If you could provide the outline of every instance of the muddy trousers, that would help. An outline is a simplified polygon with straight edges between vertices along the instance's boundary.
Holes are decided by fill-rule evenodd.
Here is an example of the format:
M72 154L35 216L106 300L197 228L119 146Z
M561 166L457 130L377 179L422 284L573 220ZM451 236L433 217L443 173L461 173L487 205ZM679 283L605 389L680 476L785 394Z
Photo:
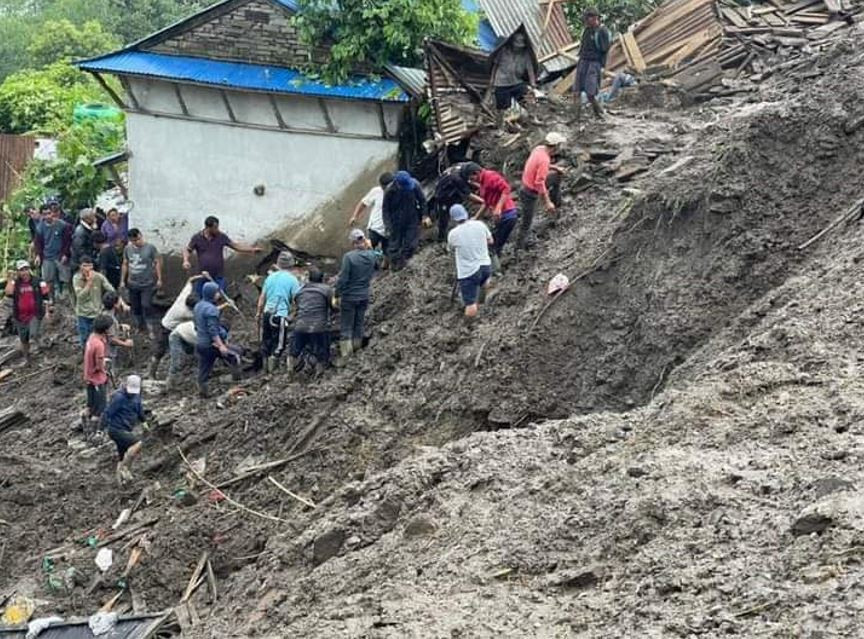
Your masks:
M224 361L235 374L239 371L240 358L239 353L230 347L228 354L223 356L217 348L211 345L204 347L199 345L195 348L198 359L198 375L197 379L199 386L206 385L210 377L216 361L220 360Z
M262 334L261 347L262 355L266 358L271 356L278 358L282 356L288 346L289 332L288 320L286 317L276 316L270 313L264 313L262 320Z
M398 269L405 265L409 259L413 256L417 248L419 241L419 221L415 219L408 222L396 225L390 230L389 247L390 260L392 265Z
M191 354L192 349L177 333L173 332L168 336L168 346L170 359L169 368L169 376L174 378L179 374L187 354Z
M450 221L450 216L449 212L451 207L456 204L461 203L461 200L453 201L438 202L436 208L438 233L437 238L437 242L445 242L447 238Z
M520 190L519 197L521 220L517 241L517 247L521 249L527 248L530 233L535 213L540 196L541 195L537 192L524 186Z
M365 316L368 308L369 300L351 301L342 299L341 303L341 310L340 337L343 341L356 340L362 340L364 333Z
M142 329L146 329L149 321L152 321L154 314L153 299L155 291L155 287L149 286L147 287L129 287L129 296L131 311L137 328Z
M329 366L330 358L331 341L329 331L314 333L305 333L294 331L292 338L290 352L291 357L297 360L306 352L310 353L315 359L319 363L325 366Z
M507 243L513 231L517 224L518 219L518 215L513 215L505 219L502 218L495 227L492 234L494 242L493 251L500 258L504 247Z

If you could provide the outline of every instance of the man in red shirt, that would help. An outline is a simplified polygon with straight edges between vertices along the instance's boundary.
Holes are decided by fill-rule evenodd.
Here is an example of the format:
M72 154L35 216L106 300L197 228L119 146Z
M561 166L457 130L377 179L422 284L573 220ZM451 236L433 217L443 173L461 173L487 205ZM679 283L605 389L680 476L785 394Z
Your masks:
M31 364L31 341L39 342L41 322L50 311L50 302L48 298L48 288L45 283L32 277L29 263L23 259L16 263L16 271L9 271L4 292L7 297L11 297L13 302L13 320L19 339L22 353L27 364Z
M512 198L512 190L509 183L501 173L488 169L481 169L469 174L469 183L477 190L477 194L472 194L470 199L482 205L475 217L480 218L489 213L495 225L492 235L494 240L493 253L493 268L495 272L500 271L500 256L517 222L519 212Z
M546 211L551 214L555 212L556 206L550 196L547 181L551 170L560 170L552 165L552 157L566 140L563 135L553 132L547 135L543 144L536 147L532 152L525 165L522 178L522 184L519 195L522 218L517 244L520 249L527 248L529 236L538 200L543 198Z
M112 318L106 315L100 315L94 320L93 331L87 340L85 347L83 372L87 393L87 411L82 421L85 435L93 434L98 428L98 424L107 401L107 391L108 377L106 361L108 357L108 333L114 324Z

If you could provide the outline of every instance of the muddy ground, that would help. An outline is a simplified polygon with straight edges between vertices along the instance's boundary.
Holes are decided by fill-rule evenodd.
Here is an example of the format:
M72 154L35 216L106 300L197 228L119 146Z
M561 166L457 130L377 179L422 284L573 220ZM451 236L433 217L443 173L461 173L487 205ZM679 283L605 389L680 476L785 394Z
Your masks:
M202 621L186 634L203 637L291 636L356 637L859 636L864 531L860 465L863 407L860 394L860 222L846 223L804 251L797 248L860 198L864 91L862 32L856 29L804 66L778 74L747 94L681 108L673 91L652 85L633 92L602 125L574 128L567 108L552 104L540 114L549 127L568 134L566 197L560 216L539 223L536 244L526 254L507 254L494 296L477 325L466 328L451 297L452 260L431 242L404 272L382 276L375 284L369 346L344 369L318 378L252 377L244 384L250 395L223 408L192 398L191 372L184 396L144 397L156 415L132 486L114 485L112 446L88 447L69 431L83 401L72 340L58 339L32 374L22 369L0 387L0 402L26 409L31 421L0 433L1 594L14 590L39 600L38 613L87 614L124 589L117 605L153 611L177 605L202 552L209 551L219 600L203 584L192 599ZM485 160L515 177L539 130L521 135L489 134L481 141ZM146 525L114 544L115 564L98 583L88 535L104 538L121 510L138 505L128 525ZM220 485L252 465L295 456L294 461L223 488L234 505L189 475L177 447L192 460L206 458L206 480ZM550 305L543 289L559 271L574 279L572 290ZM122 576L134 544L144 550L141 561ZM626 183L614 177L633 165L644 170ZM252 327L238 317L235 330L251 341ZM315 507L283 493L267 475Z

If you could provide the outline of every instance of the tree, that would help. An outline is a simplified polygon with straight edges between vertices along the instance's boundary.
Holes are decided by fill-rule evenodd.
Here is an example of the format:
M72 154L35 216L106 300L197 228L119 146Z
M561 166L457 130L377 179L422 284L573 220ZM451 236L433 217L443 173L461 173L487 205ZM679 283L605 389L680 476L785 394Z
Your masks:
M660 4L662 0L570 0L564 3L565 12L572 31L576 36L580 35L583 29L582 13L590 7L596 9L601 13L605 25L613 34L624 32L634 23L649 14Z
M369 67L379 70L387 63L414 65L422 60L421 46L425 38L437 38L456 43L467 44L473 42L477 32L477 16L464 10L459 0L329 0L299 0L300 10L294 18L303 42L309 47L318 47L323 42L330 46L329 60L313 69L321 73L326 80L335 83L344 81L358 66Z
M40 68L59 61L69 61L96 56L114 50L120 46L119 40L103 30L102 24L94 20L87 21L80 28L67 19L45 22L39 33L34 36L27 49L30 66Z

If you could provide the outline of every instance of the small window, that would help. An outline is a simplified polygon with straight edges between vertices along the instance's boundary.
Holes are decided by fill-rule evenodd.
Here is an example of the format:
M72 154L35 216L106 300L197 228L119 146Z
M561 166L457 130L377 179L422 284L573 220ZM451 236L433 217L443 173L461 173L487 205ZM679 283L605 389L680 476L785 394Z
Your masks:
M245 18L252 22L264 24L269 24L270 20L270 15L266 12L262 11L250 10L245 11Z

